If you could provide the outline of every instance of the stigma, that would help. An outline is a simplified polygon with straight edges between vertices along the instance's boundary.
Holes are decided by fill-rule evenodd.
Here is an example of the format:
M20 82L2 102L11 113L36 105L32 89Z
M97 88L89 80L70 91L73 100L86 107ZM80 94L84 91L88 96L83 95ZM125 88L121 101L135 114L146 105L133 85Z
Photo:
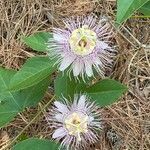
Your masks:
M82 133L86 133L88 130L87 131L88 127L88 116L83 114L80 114L76 112L74 112L65 119L65 124L66 128L68 131L69 135L73 135L76 136L77 140L80 141L81 141L81 135Z

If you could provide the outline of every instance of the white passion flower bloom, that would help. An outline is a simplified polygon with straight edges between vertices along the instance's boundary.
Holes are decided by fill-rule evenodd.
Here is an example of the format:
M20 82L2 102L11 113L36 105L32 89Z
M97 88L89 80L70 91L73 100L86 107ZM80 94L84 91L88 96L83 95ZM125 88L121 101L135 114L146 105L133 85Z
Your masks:
M76 78L79 74L83 77L87 76L88 77L94 76L94 70L96 70L102 77L106 74L105 73L106 68L111 68L113 60L114 52L116 51L108 44L110 43L109 38L112 37L112 31L108 22L104 21L104 19L97 21L98 19L94 16L90 16L86 17L80 16L82 17L76 17L64 20L64 23L66 27L65 29L54 28L53 31L53 38L50 38L48 44L48 53L51 59L55 57L59 60L55 63L59 65L59 70L63 72L66 68L69 72L73 71L73 74Z
M74 150L81 149L86 149L87 145L95 143L98 139L98 133L102 128L102 122L100 113L98 105L97 107L94 102L90 102L88 98L84 95L82 95L79 97L75 96L73 103L69 103L65 98L64 102L55 101L53 106L49 111L46 116L46 119L48 123L50 128L54 129L52 136L53 139L60 142L61 144L60 148L61 147L65 147L68 149Z

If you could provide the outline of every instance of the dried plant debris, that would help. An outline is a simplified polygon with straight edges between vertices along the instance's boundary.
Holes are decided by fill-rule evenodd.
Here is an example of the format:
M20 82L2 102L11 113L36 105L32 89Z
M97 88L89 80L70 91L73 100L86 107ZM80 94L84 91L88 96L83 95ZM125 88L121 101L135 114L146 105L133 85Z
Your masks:
M8 133L5 131L0 131L0 149L5 149L3 148L7 147L8 143L9 145L10 139Z
M120 148L120 150L150 150L150 50L146 47L141 47L140 43L146 45L150 45L150 19L132 18L127 21L117 33L115 36L115 40L118 46L119 51L113 70L112 77L127 84L129 88L129 93L122 98L121 101L115 104L111 107L106 108L104 112L104 120L114 129L108 130L106 139L104 137L95 144L90 146L92 150L116 150ZM109 21L113 24L112 20L115 20L116 4L113 0L104 1L90 0L38 0L19 0L1 0L0 3L0 65L9 68L19 69L20 67L27 58L37 54L21 42L21 36L33 34L38 31L51 31L53 27L62 27L62 19L76 15L87 15L94 12L98 16L102 14L108 15L111 19ZM53 93L53 89L50 88L50 95L35 108L27 109L22 113L23 117L19 115L16 118L10 125L5 128L5 131L1 131L0 140L0 149L6 146L10 142L9 136L14 139L21 130L26 126L50 98ZM42 116L40 116L37 121L30 125L30 126L25 132L28 137L36 136L37 137L50 138L50 131L46 129L45 123Z
M120 148L123 143L122 138L117 134L115 130L111 129L109 129L106 134L106 135L113 150L119 150Z

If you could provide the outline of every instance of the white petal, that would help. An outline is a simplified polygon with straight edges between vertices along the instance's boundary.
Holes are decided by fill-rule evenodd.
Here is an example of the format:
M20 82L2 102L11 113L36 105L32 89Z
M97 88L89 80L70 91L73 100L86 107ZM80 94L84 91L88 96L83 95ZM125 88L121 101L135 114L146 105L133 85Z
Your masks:
M98 43L100 48L104 49L108 49L109 48L108 44L102 41L99 41Z
M68 55L64 56L64 57L59 68L60 71L64 71L75 59L75 56L69 56Z
M93 61L95 64L96 65L101 65L102 64L98 56L94 57Z
M62 127L60 128L59 128L56 130L55 131L52 136L52 138L56 139L57 138L61 138L65 136L66 134L66 132L64 128Z
M54 33L53 36L54 40L55 40L60 43L62 43L64 41L64 37L62 35Z
M91 60L85 62L85 70L88 77L91 77L93 75L92 64L90 61Z
M78 60L79 61L75 61L73 65L73 72L74 76L78 76L82 71L84 67L84 64Z
M82 95L79 100L78 102L78 106L80 109L84 109L85 107L86 96L84 95Z
M90 116L89 115L89 120L88 118L89 124L94 120L94 117Z
M78 97L79 96L75 94L74 99L72 106L72 110L76 109L77 107Z
M102 71L103 73L104 66L101 61L99 57L97 55L93 60L93 62L94 66L97 71L98 72L103 74Z
M62 104L61 102L55 101L54 104L57 108L59 112L64 113L68 113L69 111L66 105Z
M61 114L56 114L55 117L56 118L58 122L63 122L63 115Z

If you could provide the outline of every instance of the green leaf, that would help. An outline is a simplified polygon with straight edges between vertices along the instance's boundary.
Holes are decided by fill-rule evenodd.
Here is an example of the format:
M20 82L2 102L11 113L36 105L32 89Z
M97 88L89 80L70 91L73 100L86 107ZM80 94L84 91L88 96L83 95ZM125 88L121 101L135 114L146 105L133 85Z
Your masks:
M71 78L71 79L65 74L60 73L57 77L55 81L54 87L55 89L55 95L59 98L63 96L68 99L71 98L73 99L74 98L74 94L87 94L90 98L91 96L91 100L96 101L101 106L105 106L109 105L118 100L118 99L127 89L127 87L116 81L111 79L105 79L100 81L93 85L92 86L89 82L85 83L81 80L79 81L75 81L74 78Z
M25 140L15 145L12 149L13 150L57 150L59 149L59 145L58 145L55 143L49 140L43 139L32 138Z
M138 10L146 16L150 17L150 1L147 3Z
M118 25L119 25L129 18L132 14L146 3L150 0L118 0L117 3L117 21L116 21Z
M75 80L72 76L70 80L70 78L66 73L62 74L64 73L60 73L55 80L54 86L55 90L55 95L59 98L63 96L66 98L72 98L75 96L73 95L81 92L84 91L84 90L86 86L86 85L82 80L80 81L75 81Z
M22 39L26 45L27 45L34 50L38 51L43 52L47 51L47 43L50 38L52 38L52 33L44 32L38 32L40 33L36 33L28 37L23 37L23 39Z
M103 80L102 80L98 82L92 86L86 89L87 94L91 97L91 99L95 101L101 106L106 106L111 104L117 101L120 96L126 91L127 91L127 87L116 81L111 79L105 79Z
M8 87L12 90L18 90L27 88L34 85L38 83L52 74L56 69L56 67L54 65L55 60L51 60L47 57L34 57L27 60L27 61L22 67L14 76L11 80L10 83L10 87Z
M45 92L47 89L50 79L48 78L43 79L42 81L35 85L29 88L23 90L17 91L9 91L8 89L9 83L11 79L15 74L16 72L11 70L7 70L2 68L0 68L0 127L4 126L6 124L10 121L20 112L24 110L24 108L28 107L29 106L35 106L42 98L44 96Z

